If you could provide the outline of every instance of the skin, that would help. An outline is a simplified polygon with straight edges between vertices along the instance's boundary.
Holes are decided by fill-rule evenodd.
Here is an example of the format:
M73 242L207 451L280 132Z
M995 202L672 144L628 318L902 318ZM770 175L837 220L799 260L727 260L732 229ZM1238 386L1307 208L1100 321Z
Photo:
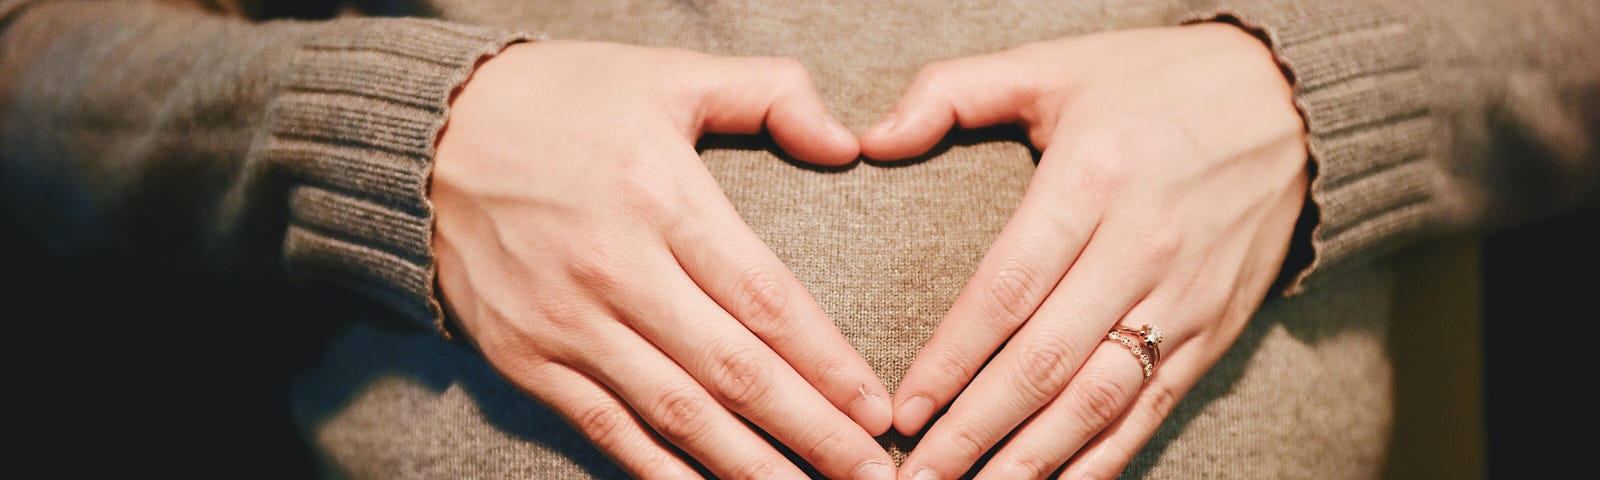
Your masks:
M1290 87L1264 43L1235 26L1213 23L1179 27L1109 32L1031 44L1008 51L930 64L916 77L894 110L860 137L864 155L889 161L927 152L952 126L971 128L1008 123L1021 124L1043 156L1023 200L936 331L912 363L895 396L894 425L901 433L925 435L898 471L902 479L953 479L970 472L983 453L996 452L976 478L1115 478L1150 437L1179 400L1234 343L1278 275L1306 195L1308 172L1304 125L1292 103ZM1136 358L1104 336L1118 323L1132 327L1154 323L1166 331L1162 362L1146 383Z
M925 436L899 469L900 478L958 478L991 449L996 455L977 472L978 478L1111 478L1121 471L1180 399L1234 342L1278 274L1308 183L1303 123L1293 107L1287 82L1260 41L1231 25L1203 25L1092 34L930 65L918 76L894 111L855 141L824 109L801 66L789 60L713 57L684 51L574 42L517 45L484 65L457 98L439 149L433 183L441 297L466 334L504 376L560 413L633 475L654 478L697 477L670 444L724 478L803 476L740 419L764 429L830 478L886 478L895 474L887 455L871 438L890 427ZM858 153L888 161L922 154L954 126L973 128L1003 123L1022 124L1043 156L1026 197L904 379L890 414L884 388L795 279L737 216L692 148L700 133L769 133L796 158L828 166L849 163ZM1159 324L1167 333L1162 364L1147 383L1131 354L1103 338L1116 325Z
M894 478L893 461L872 436L886 432L892 422L887 389L786 267L736 214L693 146L702 133L756 134L767 130L787 152L800 159L828 165L848 164L858 156L857 139L827 113L802 65L789 59L717 57L685 51L598 43L548 41L515 45L484 63L455 98L439 146L431 185L440 294L451 317L499 374L560 414L634 477L700 478L677 448L721 478L807 478L746 422L761 428L830 478Z

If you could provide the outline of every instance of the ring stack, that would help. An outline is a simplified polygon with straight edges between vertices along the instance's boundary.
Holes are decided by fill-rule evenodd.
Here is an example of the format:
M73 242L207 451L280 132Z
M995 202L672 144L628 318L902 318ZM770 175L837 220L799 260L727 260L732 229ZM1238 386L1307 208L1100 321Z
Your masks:
M1163 331L1155 326L1147 324L1137 329L1121 325L1108 332L1106 339L1116 342L1132 353L1142 366L1144 380L1147 381L1153 374L1155 368L1159 363L1161 357L1159 346L1163 339Z

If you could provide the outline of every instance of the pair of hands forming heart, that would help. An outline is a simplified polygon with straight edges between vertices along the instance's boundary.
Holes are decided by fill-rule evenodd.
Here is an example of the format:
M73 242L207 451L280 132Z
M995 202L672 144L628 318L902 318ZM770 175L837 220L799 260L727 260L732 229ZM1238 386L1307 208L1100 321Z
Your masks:
M549 41L516 45L482 65L456 99L438 150L431 187L440 294L461 329L501 374L560 414L629 472L639 477L699 477L674 446L722 478L804 478L804 474L752 428L762 429L829 478L895 478L897 467L873 437L891 428L925 435L897 470L899 479L949 479L964 476L985 452L996 451L979 478L1044 477L1063 470L1068 477L1114 478L1153 433L1177 401L1232 345L1278 275L1307 189L1305 134L1286 81L1263 43L1234 25L1212 24L1112 32L1032 44L1004 52L937 63L924 69L891 113L858 138L829 115L800 63L780 59L715 57L692 52L608 44ZM892 396L788 269L742 221L693 148L701 133L770 134L798 159L825 165L849 164L860 154L887 161L922 154L955 125L969 127L1021 123L1043 156L1019 207ZM1158 324L1167 332L1162 365L1147 382L1128 350L1102 339L1117 324Z

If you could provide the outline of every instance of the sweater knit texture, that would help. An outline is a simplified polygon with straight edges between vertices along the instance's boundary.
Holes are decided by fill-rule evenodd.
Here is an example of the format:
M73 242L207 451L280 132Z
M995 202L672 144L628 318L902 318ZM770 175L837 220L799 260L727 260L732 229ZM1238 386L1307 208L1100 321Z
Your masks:
M74 256L127 258L184 271L275 279L351 290L351 303L375 302L384 308L340 310L330 321L349 322L291 396L297 419L331 476L354 478L620 478L622 472L555 415L502 379L468 345L439 336L443 318L435 293L428 177L450 97L480 62L512 43L546 37L680 47L716 54L795 57L808 67L829 109L847 126L859 132L890 108L921 65L1089 32L1223 20L1260 34L1291 79L1295 103L1307 123L1313 178L1304 221L1280 293L1264 303L1233 348L1181 402L1124 474L1133 478L1376 478L1383 467L1392 407L1386 332L1393 292L1390 252L1449 236L1483 233L1558 212L1590 197L1600 177L1595 142L1600 136L1600 10L1589 1L1442 1L1094 0L789 2L776 0L466 0L372 1L321 10L327 19L284 19L270 2L122 2L0 1L0 192L5 212L46 243ZM1024 138L1008 128L953 132L933 152L903 167L864 163L839 171L799 168L782 160L769 138L714 138L701 145L702 157L740 214L794 272L892 391L1020 200L1035 165ZM899 460L918 440L890 434L879 438Z

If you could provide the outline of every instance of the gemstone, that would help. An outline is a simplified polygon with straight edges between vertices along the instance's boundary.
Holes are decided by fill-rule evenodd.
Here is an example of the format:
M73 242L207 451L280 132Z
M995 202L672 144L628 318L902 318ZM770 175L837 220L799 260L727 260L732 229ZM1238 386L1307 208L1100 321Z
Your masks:
M1158 327L1151 325L1144 325L1144 332L1145 336L1144 341L1149 345L1159 345L1163 339L1163 332Z

